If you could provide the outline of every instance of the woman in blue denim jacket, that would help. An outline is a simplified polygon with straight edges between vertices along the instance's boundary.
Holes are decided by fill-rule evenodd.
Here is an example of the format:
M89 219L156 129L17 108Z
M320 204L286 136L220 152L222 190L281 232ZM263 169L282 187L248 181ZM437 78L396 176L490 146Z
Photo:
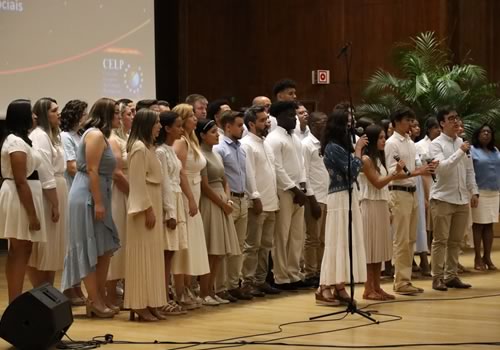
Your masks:
M348 111L337 109L329 117L321 142L321 152L324 158L324 162L330 177L329 193L327 200L327 211L325 237L325 250L321 268L320 286L316 293L316 302L322 304L331 304L347 303L350 298L345 288L345 282L350 283L349 257L348 248L349 200L349 187L352 186L352 221L353 255L353 270L354 282L366 282L366 258L363 237L363 230L357 191L356 180L362 166L361 158L363 149L367 144L367 138L364 134L357 142L353 150L348 130ZM350 180L348 176L348 166L350 162Z

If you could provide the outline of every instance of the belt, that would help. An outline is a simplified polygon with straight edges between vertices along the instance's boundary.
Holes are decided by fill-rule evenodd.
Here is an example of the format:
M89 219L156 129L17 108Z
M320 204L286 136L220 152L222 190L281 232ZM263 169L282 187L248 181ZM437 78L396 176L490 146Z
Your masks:
M33 171L33 172L29 177L28 175L27 180L39 180L39 178L38 171ZM12 178L2 178L5 180L15 180Z
M391 185L390 187L389 185L389 190L392 191L402 191L412 193L416 192L416 187L414 186L410 187L404 186L395 185Z
M231 196L232 196L240 198L243 198L245 195L245 193L239 193L230 191L232 192L230 192Z

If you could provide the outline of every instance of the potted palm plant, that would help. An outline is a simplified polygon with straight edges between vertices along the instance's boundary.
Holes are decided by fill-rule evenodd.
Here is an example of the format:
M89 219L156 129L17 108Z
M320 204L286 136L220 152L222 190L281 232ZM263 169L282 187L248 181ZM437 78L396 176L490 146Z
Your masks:
M388 118L391 112L400 107L405 106L412 108L422 123L428 115L435 113L441 106L451 106L455 108L464 121L466 133L470 135L476 127L485 122L493 123L498 131L500 126L500 99L498 95L498 83L489 83L485 69L477 65L471 64L452 64L452 54L442 40L438 40L434 32L425 32L411 39L411 43L396 44L393 53L394 64L399 73L394 74L379 68L369 79L363 94L363 103L357 106L357 116L369 116L375 119Z

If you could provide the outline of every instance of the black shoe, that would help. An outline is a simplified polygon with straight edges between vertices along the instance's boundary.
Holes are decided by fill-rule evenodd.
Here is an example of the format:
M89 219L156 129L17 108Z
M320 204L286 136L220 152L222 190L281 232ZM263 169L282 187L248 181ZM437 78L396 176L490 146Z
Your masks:
M223 291L223 292L216 293L217 295L218 296L223 299L228 300L232 303L237 302L238 300L238 299L234 297L227 291Z
M447 291L448 289L446 285L442 279L434 279L432 283L432 287L434 290L443 291Z
M289 284L296 288L294 289L308 289L313 287L313 285L305 281L299 280L300 281L296 281Z
M464 289L471 288L471 285L463 282L457 277L454 278L446 282L445 283L448 288L455 288Z
M297 290L297 287L295 286L291 283L281 283L283 284L274 283L274 287L280 290L285 291L292 291Z
M253 298L253 296L244 292L241 288L237 288L235 289L229 290L228 293L239 300L252 300Z
M256 288L262 292L264 292L265 294L274 295L282 293L280 292L282 291L278 289L273 287L266 282L262 284L257 286Z
M265 293L259 290L255 287L251 285L247 285L241 288L242 293L249 294L254 297L265 297Z

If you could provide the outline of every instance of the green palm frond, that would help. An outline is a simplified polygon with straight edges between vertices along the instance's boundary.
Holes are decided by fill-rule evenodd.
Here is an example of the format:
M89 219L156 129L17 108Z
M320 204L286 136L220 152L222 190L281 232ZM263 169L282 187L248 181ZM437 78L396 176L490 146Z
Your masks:
M499 85L488 81L486 70L480 66L472 64L451 65L451 51L445 47L445 40L439 40L433 32L425 32L411 39L409 43L397 43L393 50L393 60L399 74L395 75L379 68L369 79L363 93L364 102L357 107L358 115L368 115L376 119L387 118L391 112L403 106L407 106L413 109L418 117L423 118L429 114L433 114L442 106L452 106L463 117L465 126L468 133L483 122L488 122L500 129L500 110Z

